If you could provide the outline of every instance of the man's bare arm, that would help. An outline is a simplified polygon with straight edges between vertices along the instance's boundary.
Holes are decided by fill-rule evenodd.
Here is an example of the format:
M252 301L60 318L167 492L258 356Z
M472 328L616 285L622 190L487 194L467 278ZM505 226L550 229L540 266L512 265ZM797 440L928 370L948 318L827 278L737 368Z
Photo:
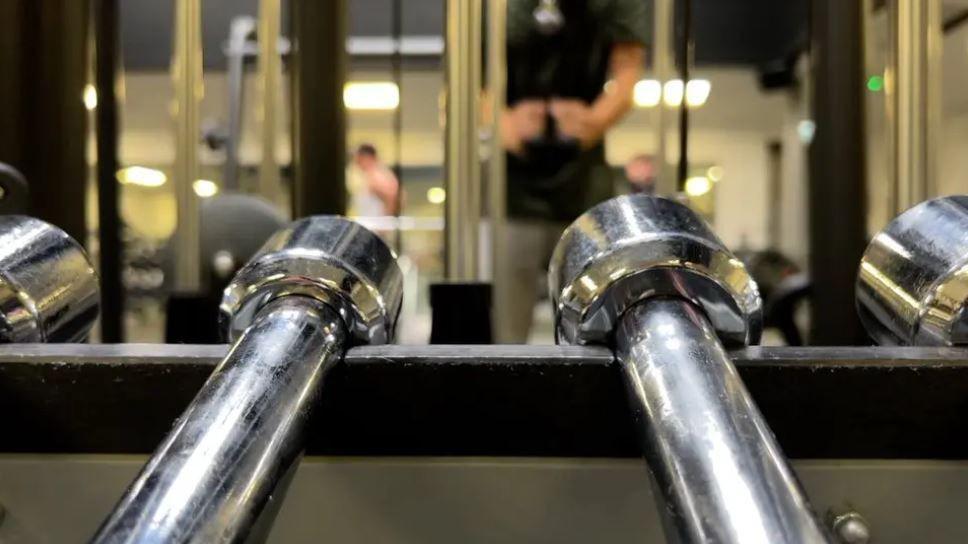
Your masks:
M641 76L645 48L638 43L628 42L614 45L609 59L612 78L608 91L603 91L590 106L579 99L556 99L551 102L550 109L558 124L558 130L562 135L577 139L583 148L590 148L598 144L603 138L605 133L629 111L632 105L634 86Z
M599 127L601 135L623 118L632 107L634 87L642 76L645 52L645 48L640 43L626 42L613 45L609 60L609 66L612 83L608 91L601 93L591 106L591 114L593 123Z

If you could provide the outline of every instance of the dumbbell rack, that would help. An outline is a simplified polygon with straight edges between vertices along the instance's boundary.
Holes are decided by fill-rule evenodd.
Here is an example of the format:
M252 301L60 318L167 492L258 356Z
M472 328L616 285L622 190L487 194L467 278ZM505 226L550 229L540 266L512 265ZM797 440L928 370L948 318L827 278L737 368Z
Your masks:
M557 478L581 479L583 471L608 469L604 478L570 490L573 495L597 489L596 501L629 500L630 488L618 474L646 483L619 369L608 349L554 346L378 346L353 348L327 381L310 433L307 455L286 504L306 500L325 505L338 500L338 487L309 485L351 458L349 474L370 471L393 483L396 473L446 474L465 462L468 481L509 478L504 489L512 503L516 494L552 489ZM779 348L757 347L730 352L745 383L786 453L794 461L819 515L829 517L856 510L869 522L879 542L906 542L915 534L923 542L958 542L968 537L968 522L953 513L968 503L968 467L954 460L968 459L968 433L962 432L968 393L968 348ZM0 455L0 501L8 512L0 533L44 522L48 506L68 524L47 529L79 540L88 537L142 462L157 445L227 351L227 346L159 345L12 345L0 346L0 411L5 417L0 443ZM647 527L657 540L639 537L634 540L662 542L656 513L649 506L624 520L622 513L585 519L590 530L597 522L618 532L600 541L623 542L621 527ZM306 512L306 506L284 507L273 534L274 542L310 541L319 520L286 511ZM562 473L540 485L516 486L515 471L537 469L550 458ZM63 482L77 482L92 474L103 474L92 483L107 489L79 491L103 497L102 502L70 500L76 490ZM29 466L51 479L19 490L10 483L10 472L31 474ZM581 502L558 492L546 499L564 513ZM408 499L406 487L392 501L426 500L427 488L416 488ZM463 541L487 541L485 529L450 535ZM545 535L547 520L536 515L532 523L517 519L527 529ZM499 509L493 497L478 504L484 526L489 509ZM447 528L448 509L461 508L443 501L439 522ZM327 523L325 534L341 534L339 521ZM419 525L399 531L428 538ZM409 459L396 469L386 466L387 459ZM495 463L481 475L481 456ZM138 454L137 462L117 458L115 454ZM54 497L52 504L37 505L44 495ZM584 532L576 528L570 535L578 542ZM897 517L897 507L909 513L905 520ZM637 485L635 494L645 493L649 485ZM77 472L65 480L62 470ZM463 491L474 497L473 485Z
M393 336L401 302L402 276L391 251L376 235L341 217L304 218L277 232L235 276L220 304L220 321L233 346L52 346L15 344L0 349L0 406L7 417L0 452L19 455L0 458L0 498L8 513L3 541L83 540L133 466L144 466L93 537L98 544L130 542L399 541L529 541L647 541L761 543L871 542L968 541L968 524L962 522L968 478L960 416L968 399L965 348L723 348L757 343L762 308L756 285L742 265L691 210L673 201L634 195L612 199L592 208L564 232L551 260L549 276L559 344L615 348L512 346L384 346ZM952 197L928 201L904 213L873 239L859 267L858 307L868 329L883 344L960 345L968 328L968 198ZM81 339L92 321L96 277L83 251L54 226L15 217L5 277L9 342L54 340L65 315L83 316L68 339ZM653 480L621 471L571 488L563 483L597 463L609 471L625 457L640 467L642 455ZM438 507L427 508L428 484L440 468L465 482L453 488L465 505L438 494ZM72 263L73 279L53 278L42 260ZM419 505L404 517L369 510L379 504ZM364 464L355 483L340 483L348 458ZM554 475L536 488L526 477L549 467ZM497 485L499 490L474 499L475 489ZM62 513L54 530L44 511ZM329 461L297 462L304 452ZM379 482L387 477L408 483L401 488ZM616 531L623 521L635 520L631 531ZM319 524L321 511L339 513Z

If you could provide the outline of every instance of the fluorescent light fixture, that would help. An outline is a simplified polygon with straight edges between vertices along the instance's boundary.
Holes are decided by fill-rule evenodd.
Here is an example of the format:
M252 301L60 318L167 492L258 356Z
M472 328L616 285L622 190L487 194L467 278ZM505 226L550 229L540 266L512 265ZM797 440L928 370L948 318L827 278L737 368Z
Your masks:
M668 107L677 107L681 105L685 95L686 104L691 107L699 107L705 104L708 99L711 89L711 84L709 80L703 79L690 80L684 87L681 79L674 79L666 82L663 87L663 103Z
M218 193L218 185L213 181L205 179L197 179L192 186L196 195L202 198L208 198L213 196Z
M703 79L694 79L688 81L685 91L685 97L687 105L691 107L698 107L704 105L708 98L711 90L711 84L709 80Z
M428 201L433 204L442 204L446 199L446 193L444 189L440 187L431 187L427 192L426 196Z
M88 84L84 86L83 97L83 102L86 109L90 111L96 109L98 102L98 97L96 89L93 84Z
M120 183L127 185L135 185L145 187L158 187L164 185L167 180L166 176L162 171L140 166L131 166L119 170L116 175Z
M645 108L657 106L660 102L662 97L662 85L658 80L650 79L645 79L637 82L634 87L633 96L634 102L636 106Z
M663 87L663 101L666 106L671 107L675 107L681 105L684 90L683 89L683 82L679 79L674 79L666 82Z
M685 191L688 196L693 197L698 197L707 194L712 188L712 183L706 176L695 176L687 179L685 185Z
M724 173L723 167L716 165L707 168L707 177L711 180L715 182L722 180Z
M400 101L399 89L396 83L390 82L349 82L344 86L343 97L345 108L352 110L360 110L381 111L397 109Z

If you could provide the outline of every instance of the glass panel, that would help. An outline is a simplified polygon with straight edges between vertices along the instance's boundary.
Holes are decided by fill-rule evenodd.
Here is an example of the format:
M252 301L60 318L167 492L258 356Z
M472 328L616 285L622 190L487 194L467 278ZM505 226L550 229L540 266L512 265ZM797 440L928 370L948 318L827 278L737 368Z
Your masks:
M176 227L176 206L172 180L175 157L173 114L174 93L170 71L170 59L172 54L173 2L120 2L121 16L122 77L119 89L119 152L120 212L123 229L123 280L126 292L125 329L127 342L164 342L164 315L167 274L165 264L168 258L165 248Z
M289 179L291 156L289 137L288 80L282 59L288 56L289 43L283 34L271 50L277 71L268 108L262 77L258 35L260 8L276 5L275 18L284 29L287 3L247 0L243 2L201 2L203 73L198 93L199 131L196 142L198 173L191 186L200 203L203 289L196 293L176 293L181 302L174 311L183 311L195 322L206 324L197 341L218 341L215 325L218 294L232 275L277 227L283 223L290 207ZM120 211L124 227L124 281L127 294L126 325L128 341L148 342L164 341L173 284L174 260L178 258L171 245L178 218L175 194L176 120L179 111L172 81L174 20L174 3L137 0L121 3L121 41L123 57L120 138ZM272 161L265 161L266 135L271 133ZM260 179L275 179L275 184L268 188Z
M664 102L688 105L688 155L687 176L679 182L684 197L693 208L708 219L723 242L744 259L760 286L769 315L772 304L807 266L807 147L814 133L808 105L808 2L692 2L692 55L688 83L683 86L680 78L665 86ZM764 340L765 344L779 344L795 341L768 315ZM680 24L676 37L681 46L683 10L676 13ZM679 159L679 142L675 142L673 154ZM785 324L796 316L780 316ZM681 69L681 53L676 58Z
M403 343L427 343L430 333L429 285L443 279L443 207L446 196L443 187L443 136L440 103L443 90L442 53L443 2L438 0L414 3L397 0L358 0L350 2L350 69L344 99L347 110L347 147L352 154L348 163L349 214L362 223L378 231L397 252L405 278L405 290L397 341Z

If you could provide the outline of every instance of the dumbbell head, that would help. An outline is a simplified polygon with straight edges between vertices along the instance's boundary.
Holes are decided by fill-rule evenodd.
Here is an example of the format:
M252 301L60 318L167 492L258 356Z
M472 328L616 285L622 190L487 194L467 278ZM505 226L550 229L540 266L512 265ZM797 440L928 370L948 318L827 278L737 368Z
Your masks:
M633 305L649 297L669 296L687 299L703 309L722 341L731 345L743 345L758 342L762 324L762 306L756 285L744 267L711 231L706 223L687 207L671 200L643 195L615 197L590 209L566 229L553 254L549 274L549 285L556 316L556 332L560 343L579 344L608 342L620 316Z
M874 340L885 345L919 345L938 346L968 344L968 312L965 308L968 297L968 196L955 196L935 199L917 205L898 216L873 238L864 254L860 265L856 287L857 308L862 322Z
M231 341L247 328L259 310L272 300L284 296L306 296L322 301L337 310L343 318L352 341L358 344L382 344L392 339L402 300L402 275L393 253L379 237L353 221L337 216L315 216L295 221L272 236L259 251L236 275L225 291L220 311L222 329Z
M88 334L98 314L100 298L97 275L83 248L63 231L43 221L23 216L0 216L0 342L67 342L83 340Z

